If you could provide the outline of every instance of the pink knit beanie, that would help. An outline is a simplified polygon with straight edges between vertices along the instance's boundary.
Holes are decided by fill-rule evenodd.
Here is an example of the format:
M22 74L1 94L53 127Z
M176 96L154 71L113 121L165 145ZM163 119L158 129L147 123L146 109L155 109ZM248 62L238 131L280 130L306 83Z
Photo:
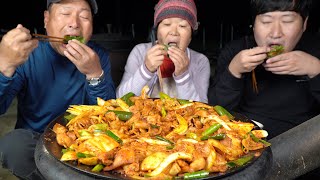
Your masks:
M167 18L172 18L174 17L181 18L187 21L191 26L193 30L197 30L198 28L197 15L197 11L196 6L193 0L159 0L159 1L155 7L154 20L154 27L155 27L163 20Z

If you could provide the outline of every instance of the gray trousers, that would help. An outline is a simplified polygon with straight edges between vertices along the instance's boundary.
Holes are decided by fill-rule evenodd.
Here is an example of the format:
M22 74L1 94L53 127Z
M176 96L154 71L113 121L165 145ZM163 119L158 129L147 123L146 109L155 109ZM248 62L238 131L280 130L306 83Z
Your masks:
M16 129L3 136L0 140L0 163L2 167L7 169L20 179L33 180L43 179L41 174L38 170L35 163L34 154L35 148L40 135L39 133L30 130L22 129Z

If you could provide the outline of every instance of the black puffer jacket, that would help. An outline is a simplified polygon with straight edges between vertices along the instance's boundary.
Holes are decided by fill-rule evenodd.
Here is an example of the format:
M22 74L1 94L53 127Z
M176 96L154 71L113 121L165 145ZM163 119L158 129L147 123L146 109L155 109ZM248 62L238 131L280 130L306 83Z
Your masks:
M320 74L314 78L310 79L305 76L281 75L277 75L265 70L263 66L258 66L255 71L259 90L258 94L253 91L251 73L245 73L241 79L233 77L228 69L229 64L235 55L242 50L257 46L252 36L244 38L231 42L222 50L218 59L214 77L210 83L210 87L208 92L209 102L212 105L219 104L231 111L235 111L245 115L249 118L260 122L264 124L264 128L269 132L269 139L319 114L320 114ZM320 40L319 36L305 34L295 49L304 51L320 59Z

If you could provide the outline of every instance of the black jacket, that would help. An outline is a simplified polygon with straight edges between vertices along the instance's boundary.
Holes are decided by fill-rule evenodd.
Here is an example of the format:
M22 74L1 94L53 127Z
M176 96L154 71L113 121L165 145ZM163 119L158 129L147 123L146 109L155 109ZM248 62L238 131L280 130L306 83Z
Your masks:
M264 124L264 128L269 132L269 139L319 114L320 114L320 75L310 79L305 76L281 75L277 75L265 70L263 66L258 66L255 70L259 93L253 92L251 73L247 73L240 79L233 76L228 69L229 64L235 55L242 50L257 46L252 36L242 38L229 43L221 52L218 58L214 78L210 83L210 87L208 92L209 104L213 105L218 104L226 108L231 111L235 111L245 115L249 118L260 122ZM304 51L320 59L320 42L319 37L314 36L304 35L295 49Z

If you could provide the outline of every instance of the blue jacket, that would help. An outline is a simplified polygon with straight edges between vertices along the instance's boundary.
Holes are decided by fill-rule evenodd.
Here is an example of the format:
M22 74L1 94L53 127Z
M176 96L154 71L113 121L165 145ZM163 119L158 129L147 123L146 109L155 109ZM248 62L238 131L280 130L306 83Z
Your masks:
M65 57L60 55L52 48L48 42L39 42L38 46L30 55L27 61L22 65L17 68L15 74L10 78L6 77L0 73L0 114L5 113L14 98L17 96L18 102L18 114L16 128L20 128L31 129L40 132L42 132L49 122L53 120L65 112L69 105L78 104L96 104L97 96L105 100L115 98L115 89L111 74L111 67L108 52L104 49L96 44L90 43L86 44L90 47L97 53L100 58L100 62L105 74L104 79L99 85L93 87L88 85L85 75L80 72L72 62Z

